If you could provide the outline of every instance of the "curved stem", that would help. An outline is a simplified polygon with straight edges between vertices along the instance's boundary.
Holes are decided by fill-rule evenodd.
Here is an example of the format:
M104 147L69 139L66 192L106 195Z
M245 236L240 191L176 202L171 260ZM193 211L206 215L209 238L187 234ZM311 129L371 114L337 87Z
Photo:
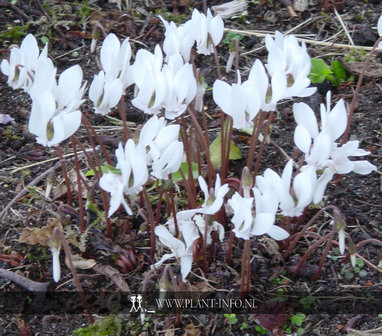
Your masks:
M365 73L368 65L369 65L371 57L372 56L374 51L378 45L382 40L382 35L376 42L373 47L368 56L365 62L358 80L355 92L354 93L353 97L349 111L346 129L342 138L342 144L346 143L348 141L349 135L350 126L355 107L360 91L360 90Z

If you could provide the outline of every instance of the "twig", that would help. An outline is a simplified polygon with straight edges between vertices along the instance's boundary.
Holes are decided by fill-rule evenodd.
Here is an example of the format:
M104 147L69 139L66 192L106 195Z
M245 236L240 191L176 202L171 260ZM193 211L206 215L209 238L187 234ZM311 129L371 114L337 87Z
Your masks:
M28 187L34 186L38 183L45 177L55 170L63 161L64 160L59 160L55 165L37 177L32 181L17 194L5 207L0 213L0 222L4 216L11 206L21 197L25 195L28 191Z
M333 43L321 41L311 40L312 39L300 38L296 37L297 41L319 46L324 46L336 48L365 50L369 51L373 49L374 48L370 47L342 44L338 43ZM255 31L244 30L225 28L225 32L231 32L244 35L248 35L260 37L264 37L268 34ZM273 34L269 34L269 35L273 36Z
M31 21L31 18L27 15L26 15L24 11L19 8L15 5L11 3L8 1L0 1L0 7L10 8L11 9L15 12L22 16L25 20L30 21Z
M333 6L334 12L340 23L343 28L346 35L351 45L355 45L353 41L351 36L350 35L348 30L342 19L337 10L335 6Z
M46 292L50 282L46 282L42 283L31 280L21 275L11 271L1 268L0 269L0 277L14 282L24 288L31 292L39 292L43 293Z
M112 267L108 265L100 265L96 264L96 265L91 268L91 269L97 273L104 275L110 278L119 289L123 292L131 293L131 290L126 282L123 278L119 271Z

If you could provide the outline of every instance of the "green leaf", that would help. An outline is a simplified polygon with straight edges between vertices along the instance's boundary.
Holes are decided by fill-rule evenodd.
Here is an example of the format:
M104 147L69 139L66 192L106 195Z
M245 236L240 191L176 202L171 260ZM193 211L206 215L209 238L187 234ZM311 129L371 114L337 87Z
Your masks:
M118 175L122 173L121 172L120 169L118 169L111 165L107 163L105 163L101 166L101 170L102 174L105 174L110 172ZM94 176L95 174L94 170L92 169L90 170L88 170L85 174L86 177ZM98 167L95 168L98 170Z
M187 180L188 178L188 166L189 168L188 162L184 162L182 163L181 164L180 169L172 174L172 179L174 182L178 182L183 180L182 176L180 172L180 170L181 168ZM199 175L199 171L197 163L193 162L191 164L193 179L197 179Z
M344 67L340 61L336 60L331 63L332 70L336 78L339 83L342 82L346 81L346 71Z
M216 169L220 168L222 163L221 146L221 133L219 133L215 139L210 145L210 151L211 161L214 168ZM242 158L242 155L240 149L236 146L232 140L231 141L229 155L229 159L232 160L237 160Z
M335 80L333 76L333 73L329 66L321 59L317 59L313 58L312 60L311 58L311 68L309 76L308 76L312 83L321 83L326 79L331 80L329 81L335 82Z
M306 318L306 315L302 313L298 313L294 315L291 318L291 322L295 325L299 327L301 326L303 322Z
M225 317L228 322L228 323L232 324L236 324L238 322L238 318L237 320L236 314L229 314L228 313L224 314Z

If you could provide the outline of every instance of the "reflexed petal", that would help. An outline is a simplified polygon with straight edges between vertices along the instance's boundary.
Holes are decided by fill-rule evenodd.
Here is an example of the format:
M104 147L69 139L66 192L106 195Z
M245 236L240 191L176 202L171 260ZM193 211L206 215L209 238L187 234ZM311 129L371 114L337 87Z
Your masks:
M254 221L254 225L251 231L252 234L258 236L256 235L261 235L265 234L270 230L273 225L275 220L275 216L274 214L266 213L256 213L256 216Z
M26 56L24 67L25 66L28 68L33 68L38 58L39 54L39 50L37 42L35 38L32 34L28 34L23 40L20 46L20 50L22 54Z
M312 201L313 195L314 190L309 177L307 173L304 171L300 173L294 178L293 185L294 191L298 200L298 202L297 206L300 208L304 208L309 205Z
M0 68L3 74L7 76L9 76L10 72L10 65L8 61L9 60L3 59L0 65Z
M185 253L193 255L192 254L193 244L195 240L199 239L199 233L197 228L192 221L187 223L184 223L182 227L182 231L183 239L186 245L186 248Z
M347 124L347 114L345 104L343 99L341 99L335 106L329 114L327 118L327 125L330 130L331 136L333 137L333 141L339 138L344 132L346 128Z
M296 145L303 153L307 154L309 153L312 141L311 137L309 133L305 127L300 124L298 124L295 130L294 135L294 141Z
M100 100L103 94L104 88L104 79L105 75L103 71L99 71L98 75L95 75L89 89L89 94L88 92L89 97L96 106L100 106L101 102Z
M353 161L354 165L353 172L363 175L365 175L369 174L373 171L375 171L377 170L376 166L367 161Z
M220 80L216 80L213 85L213 98L215 102L223 111L224 112L230 115L232 113L231 108L231 103L230 99L231 95L231 89L230 85Z
M198 178L199 185L204 194L205 200L205 204L209 196L209 192L207 184L203 177L200 175Z
M169 231L166 227L162 225L158 225L155 229L155 233L158 237L162 244L170 248L174 255L177 257L183 256L185 253L185 244L180 240L171 235Z
M280 227L276 225L273 225L267 233L270 237L278 241L286 239L289 237L289 233L287 231Z
M107 75L111 75L114 79L116 74L115 71L118 67L117 61L117 56L119 52L120 48L120 43L118 39L115 34L111 33L107 35L107 36L103 42L100 53L100 59L103 69Z
M215 46L218 45L221 40L223 36L224 28L224 23L221 17L220 16L216 16L210 21L209 32Z
M309 156L308 161L312 163L313 164L321 164L323 163L329 158L332 142L330 138L327 134L321 132L314 140L313 148L312 149Z
M65 106L70 104L76 97L81 87L82 79L83 75L81 67L79 65L75 65L65 70L60 76L58 83L58 95L57 99L60 105Z
M152 269L159 268L163 263L169 259L174 258L175 258L175 254L173 253L169 254L164 254L160 260L156 263L152 265L151 266L150 268Z
M314 204L318 204L322 199L326 189L327 185L332 179L335 173L334 169L332 168L329 168L325 169L324 174L318 179L316 187L314 191L313 202Z
M317 120L313 111L307 104L303 103L297 103L293 104L293 112L295 120L298 125L303 125L305 129L309 132L311 138L315 138L318 134L318 131Z
M186 278L191 270L193 258L192 255L185 255L187 256L182 256L180 259L181 263L181 267L182 281L184 282Z
M123 93L123 87L122 83L120 79L115 79L110 83L106 83L105 86L105 97L108 101L108 108L112 108L116 106L120 100Z
M79 110L68 113L61 113L52 119L53 126L54 132L53 138L49 142L49 146L53 146L58 145L61 141L65 140L76 132L79 127L81 123L81 112Z

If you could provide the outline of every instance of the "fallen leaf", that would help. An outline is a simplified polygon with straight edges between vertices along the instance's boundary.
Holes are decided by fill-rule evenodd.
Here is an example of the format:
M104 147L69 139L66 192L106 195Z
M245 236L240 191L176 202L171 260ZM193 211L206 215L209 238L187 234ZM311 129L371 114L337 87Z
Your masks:
M77 269L90 269L96 265L96 261L93 259L85 259L78 255L74 254L71 255L73 266ZM68 268L70 268L67 258L65 258L65 262Z
M19 242L31 245L36 245L38 244L44 246L49 246L49 241L51 237L52 231L54 227L58 227L62 231L62 225L57 219L53 218L49 218L47 222L48 222L46 226L42 228L25 228L23 229L19 238Z
M53 189L53 198L54 200L59 199L65 195L66 195L67 191L65 180L63 180L54 188ZM68 179L69 177L71 191L76 193L77 194L78 194L78 190L77 175L76 171L73 169L68 172ZM81 189L82 198L86 199L87 197L87 189L81 180ZM81 174L82 179L88 181L88 186L91 187L94 183L88 180L85 175L81 170L80 172L80 176Z
M189 325L186 325L184 334L182 335L185 336L200 336L200 330L197 328L192 324L187 324Z

